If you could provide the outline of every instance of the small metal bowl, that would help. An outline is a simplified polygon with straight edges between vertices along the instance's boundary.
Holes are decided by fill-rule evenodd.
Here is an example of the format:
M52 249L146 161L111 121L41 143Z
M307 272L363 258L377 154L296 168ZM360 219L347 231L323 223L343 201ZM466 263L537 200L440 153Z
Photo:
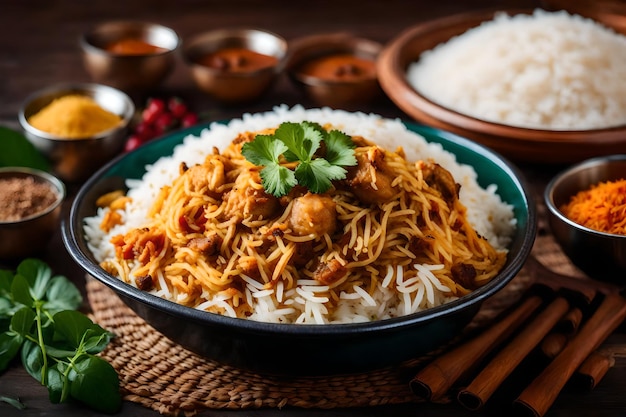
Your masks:
M63 180L70 182L78 182L84 180L121 151L127 136L128 126L132 119L135 111L135 107L130 97L120 90L107 86L96 84L62 84L46 88L30 95L25 101L19 113L18 118L28 140L43 154L50 160L53 172ZM90 97L98 103L101 107L118 115L122 118L122 122L119 126L90 137L67 139L35 128L27 121L30 117L49 104L55 99L70 94L78 94Z
M159 85L173 70L175 63L175 52L180 44L180 38L174 30L158 24L134 21L115 21L101 24L95 27L80 37L80 43L83 53L83 62L87 71L95 82L109 85L128 92L143 92ZM106 46L124 39L132 39L144 41L161 49L157 52L129 54L121 54L108 51Z
M199 89L203 91L219 102L229 104L244 103L256 100L269 90L282 71L287 50L287 41L280 36L271 32L257 29L220 29L199 34L189 40L183 48L183 56L190 69L192 77ZM261 68L242 71L232 71L227 68L216 68L201 64L200 60L209 54L217 52L226 48L241 48L277 59L274 64Z
M59 229L62 204L66 195L66 190L64 184L58 178L44 171L23 167L2 167L0 171L0 180L32 178L38 183L46 184L55 195L55 201L42 210L17 220L6 220L0 217L0 259L4 261L10 261L34 255L40 253L45 247L54 233Z
M556 175L547 186L543 197L548 210L548 217L549 225L557 241L565 253L575 265L592 278L605 281L626 282L624 275L626 271L626 235L620 235L601 232L586 227L576 223L568 218L561 212L560 207L569 202L571 197L580 191L585 190L600 182L613 181L626 178L626 155L611 155L611 156L592 158L577 164Z
M317 105L326 106L337 109L360 110L366 105L383 94L379 85L375 67L377 57L382 48L381 44L367 39L361 38L345 33L334 33L308 36L294 40L290 45L290 52L287 64L287 72L292 83ZM359 60L358 64L342 63L338 60L329 66L334 69L334 74L309 73L304 70L305 66L319 60L341 56ZM371 63L371 72L360 67L367 63Z

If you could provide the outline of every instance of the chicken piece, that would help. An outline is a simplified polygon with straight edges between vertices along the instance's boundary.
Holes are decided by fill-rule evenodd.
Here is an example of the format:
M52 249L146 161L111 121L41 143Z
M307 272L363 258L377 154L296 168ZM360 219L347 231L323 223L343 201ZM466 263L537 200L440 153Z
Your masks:
M464 263L456 263L451 268L451 272L453 280L460 285L466 289L472 290L477 288L476 281L477 272L473 265Z
M218 254L223 241L221 237L217 234L213 234L205 237L194 238L190 239L187 245L190 249L203 254L207 256L212 256Z
M346 274L346 270L345 266L341 264L341 262L336 259L333 259L326 263L320 263L314 272L313 278L322 284L329 285L339 280Z
M190 178L190 187L192 192L206 192L208 195L217 196L221 194L221 188L225 182L225 166L222 160L222 157L218 155L209 155L203 164L190 167L185 170L185 174Z
M357 166L348 169L347 182L351 187L351 191L362 201L369 204L383 203L392 200L397 192L392 185L394 178L393 174L387 168L385 162L385 151L377 146L369 146L371 147L357 148L355 151L355 156L357 160Z
M310 193L308 193L300 197L294 199L288 222L291 228L296 235L303 236L313 235L317 238L326 234L332 235L336 231L337 221L336 204L329 196Z
M451 173L440 165L436 163L432 163L423 161L418 161L415 166L422 171L424 180L430 187L435 189L440 192L443 199L447 202L450 208L459 197L460 184L456 183Z
M144 265L151 259L157 256L165 246L166 242L166 237L164 233L152 228L141 228L137 229L133 229L124 235L117 235L111 238L111 242L114 246L118 257L126 260L135 258Z
M263 219L271 218L276 212L280 205L277 198L265 192L260 183L260 177L257 171L249 171L249 175L243 174L239 175L236 180L234 186L224 197L225 204L224 215L227 218L235 218L240 221L249 218L256 219L265 218Z

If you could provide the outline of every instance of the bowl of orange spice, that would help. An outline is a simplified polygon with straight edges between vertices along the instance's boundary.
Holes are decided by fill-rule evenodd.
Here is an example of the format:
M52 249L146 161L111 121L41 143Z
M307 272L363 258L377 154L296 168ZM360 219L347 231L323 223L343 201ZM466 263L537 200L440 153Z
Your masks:
M592 278L607 281L626 281L623 276L626 271L626 154L592 158L577 164L556 175L548 185L543 196L548 210L549 224L557 242L575 265Z
M83 64L94 82L106 84L128 92L144 92L155 87L167 78L175 66L175 58L174 54L180 44L180 39L177 33L173 30L160 24L136 21L114 21L100 24L82 35L80 39L80 43L83 53Z

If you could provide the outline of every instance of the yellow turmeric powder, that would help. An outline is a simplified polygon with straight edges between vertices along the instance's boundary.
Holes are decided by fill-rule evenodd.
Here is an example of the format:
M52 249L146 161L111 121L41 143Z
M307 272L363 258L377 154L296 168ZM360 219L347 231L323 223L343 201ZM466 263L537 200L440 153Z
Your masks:
M104 109L90 97L76 94L71 94L55 99L51 103L29 118L28 121L32 126L40 130L65 138L73 139L89 137L118 126L122 121L121 117Z
M566 217L575 222L588 228L602 232L622 235L626 235L626 179L619 179L621 180L602 182L598 183L586 190L581 191L572 197L568 204L562 206L560 210Z

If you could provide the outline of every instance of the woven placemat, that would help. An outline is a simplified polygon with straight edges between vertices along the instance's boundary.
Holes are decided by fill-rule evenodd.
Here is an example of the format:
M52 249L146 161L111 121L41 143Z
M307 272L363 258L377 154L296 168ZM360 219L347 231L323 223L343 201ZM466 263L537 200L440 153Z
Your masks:
M411 393L408 383L420 365L433 358L434 353L420 357L396 367L360 374L326 377L285 378L256 374L220 364L201 357L175 344L150 326L125 305L111 290L93 279L87 278L87 293L94 320L117 336L101 355L118 371L125 400L141 404L166 415L191 415L207 409L234 409L298 407L303 408L323 408L357 407L416 402L422 401ZM527 288L531 280L529 272L523 269L507 287L485 302L468 329L489 325L491 319L515 302ZM555 271L575 276L582 274L571 265L541 223L533 253L542 263Z

